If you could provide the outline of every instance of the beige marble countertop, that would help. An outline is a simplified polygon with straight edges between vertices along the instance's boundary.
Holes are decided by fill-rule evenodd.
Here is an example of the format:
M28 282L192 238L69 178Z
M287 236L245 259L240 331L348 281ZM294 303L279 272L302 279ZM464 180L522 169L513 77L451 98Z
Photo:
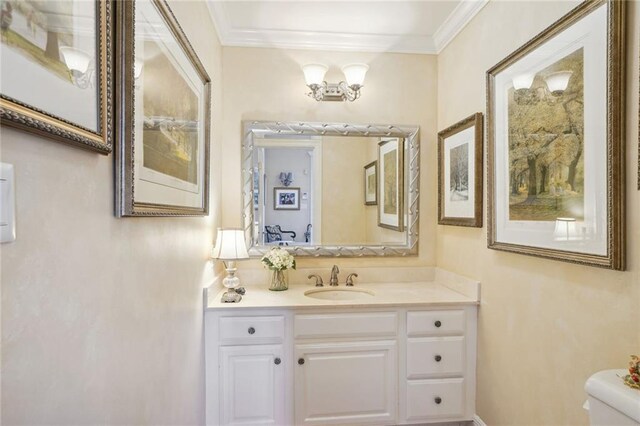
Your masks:
M450 286L434 282L402 282L393 284L375 283L359 283L355 287L374 292L373 296L351 300L323 300L305 296L304 292L318 288L312 285L291 285L287 291L269 291L266 285L254 285L246 287L246 292L240 303L224 303L220 302L222 294L226 289L217 292L209 291L205 309L271 308L326 308L337 307L341 308L350 307L431 306L456 305L475 305L479 304L479 291L466 291L458 286ZM325 285L323 289L332 289L337 288ZM342 283L338 288L345 288Z

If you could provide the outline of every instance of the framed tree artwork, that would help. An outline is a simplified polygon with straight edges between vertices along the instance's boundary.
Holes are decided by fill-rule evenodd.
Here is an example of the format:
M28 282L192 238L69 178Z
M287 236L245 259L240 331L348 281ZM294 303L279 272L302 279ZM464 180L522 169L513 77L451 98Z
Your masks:
M165 0L133 0L116 3L116 58L116 100L119 107L116 119L117 138L116 161L117 216L202 216L208 213L209 193L210 78Z
M488 205L488 248L619 270L624 269L624 118L624 17L626 2L594 0L582 3L487 72Z
M112 4L111 0L83 1L55 0L42 1L28 0L14 0L1 3L2 25L0 48L0 72L2 79L0 98L0 119L3 126L10 126L68 144L105 154L112 152L112 114L113 110L112 93Z
M444 225L452 225L474 227L482 227L483 149L483 113L476 113L438 133L438 223Z
M377 161L374 161L364 166L364 189L365 187L364 195L365 205L377 205Z
M404 230L404 138L388 138L381 141L378 146L379 183L378 188L378 226L401 232Z

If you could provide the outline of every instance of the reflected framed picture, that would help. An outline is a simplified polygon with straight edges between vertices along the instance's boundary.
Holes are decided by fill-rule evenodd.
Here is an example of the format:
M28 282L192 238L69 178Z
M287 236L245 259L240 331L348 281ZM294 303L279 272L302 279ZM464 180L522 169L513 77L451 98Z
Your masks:
M438 223L444 225L450 225L474 227L482 227L483 153L483 113L476 113L438 133Z
M1 39L0 44L0 72L2 76L0 91L0 118L2 125L10 126L65 143L106 154L112 151L112 113L113 109L111 69L112 57L111 29L112 25L112 2L107 0L92 1L84 0L14 0L0 2Z
M598 0L584 2L487 72L488 122L488 248L587 265L619 270L624 269L624 118L624 17L626 2Z
M378 145L378 163L379 167L378 190L378 226L401 232L404 230L404 138L389 138L381 140Z
M116 122L117 133L116 166L117 216L202 216L208 214L209 200L210 78L166 2L161 0L116 1L116 100L119 107Z
M300 210L300 187L274 187L274 210Z
M377 205L377 161L374 161L364 166L364 195L365 205Z

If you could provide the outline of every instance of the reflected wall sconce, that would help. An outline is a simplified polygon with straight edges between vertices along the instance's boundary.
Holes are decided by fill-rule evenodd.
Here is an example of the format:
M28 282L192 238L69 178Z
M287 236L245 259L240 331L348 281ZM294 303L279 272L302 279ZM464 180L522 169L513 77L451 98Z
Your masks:
M345 76L345 80L338 83L328 83L323 79L328 70L328 66L321 64L306 64L302 68L307 86L312 90L307 95L318 101L354 101L360 97L366 73L370 67L365 64L352 64L342 67L342 71Z
M212 258L216 259L223 260L227 275L221 283L227 288L227 292L223 294L221 302L226 303L236 303L241 301L243 292L239 287L240 282L239 278L235 276L237 269L234 263L238 260L249 259L244 237L244 231L241 229L226 229L218 228L217 239L212 254Z
M93 70L90 66L92 62L92 58L88 54L81 50L67 46L60 46L59 50L67 67L70 71L72 76L72 81L74 85L82 89L85 89L89 87L93 87L93 83L92 79L93 75Z
M566 218L558 217L556 221L554 233L554 239L558 241L568 241L577 239L577 226L575 218Z
M518 104L528 104L537 103L544 99L548 102L552 103L556 101L559 97L563 95L567 88L573 71L559 71L547 75L543 77L545 84L542 88L536 89L530 89L537 74L526 73L517 76L512 79L512 83L515 90L515 99Z
M281 172L279 175L279 179L282 185L286 187L290 186L293 182L294 177L292 172Z

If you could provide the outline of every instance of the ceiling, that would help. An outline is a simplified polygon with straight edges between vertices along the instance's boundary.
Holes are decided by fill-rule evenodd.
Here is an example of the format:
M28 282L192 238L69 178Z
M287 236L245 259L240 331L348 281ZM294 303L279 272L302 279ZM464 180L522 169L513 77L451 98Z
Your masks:
M432 0L410 1L399 0L375 1L340 1L334 0L324 1L294 0L284 1L262 0L249 1L241 0L229 1L207 0L222 46L242 46L351 51L413 53L432 54L439 53L489 0Z

